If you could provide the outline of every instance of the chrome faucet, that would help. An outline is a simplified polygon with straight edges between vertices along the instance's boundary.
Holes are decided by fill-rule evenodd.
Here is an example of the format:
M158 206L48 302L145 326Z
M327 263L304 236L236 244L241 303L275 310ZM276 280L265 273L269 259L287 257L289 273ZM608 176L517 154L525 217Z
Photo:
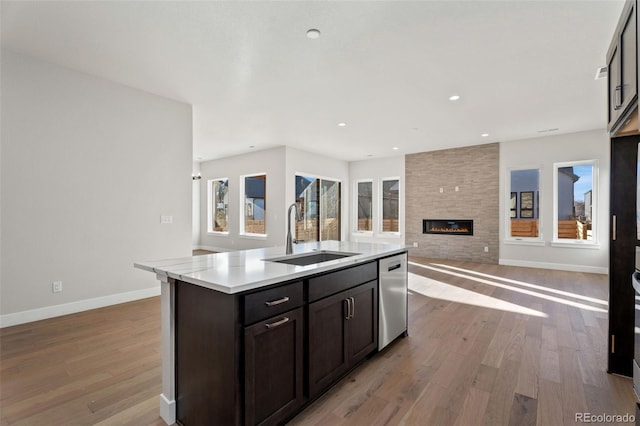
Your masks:
M289 206L287 213L287 224L286 247L286 254L292 254L293 250L293 244L298 242L297 240L292 238L291 229L291 210L293 209L295 213L295 220L299 219L299 215L297 205L297 203L294 203Z

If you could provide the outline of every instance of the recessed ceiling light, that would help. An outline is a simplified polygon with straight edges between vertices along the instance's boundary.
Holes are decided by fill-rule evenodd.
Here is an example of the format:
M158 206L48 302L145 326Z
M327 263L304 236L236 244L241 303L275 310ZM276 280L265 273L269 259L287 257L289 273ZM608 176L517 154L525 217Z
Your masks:
M337 125L340 127L344 127L348 124L345 122L339 122Z
M460 96L458 95L453 95L449 97L450 102L451 101L455 101L460 99Z
M319 38L321 34L319 30L317 29L309 29L306 33L307 37L311 39L315 39Z
M394 150L398 150L400 148L396 147L391 148Z
M487 137L490 135L488 133L485 133L481 134L481 137Z

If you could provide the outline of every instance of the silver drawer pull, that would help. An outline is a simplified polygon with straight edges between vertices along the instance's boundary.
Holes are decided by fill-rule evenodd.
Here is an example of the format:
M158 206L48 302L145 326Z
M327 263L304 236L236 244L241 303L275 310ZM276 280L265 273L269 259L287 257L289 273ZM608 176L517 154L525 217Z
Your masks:
M288 322L289 320L289 318L287 317L283 317L282 319L272 323L268 323L264 325L268 328L271 328L279 326Z
M269 301L265 302L265 305L269 307L278 305L289 301L290 300L289 297L285 296L285 297L273 301Z

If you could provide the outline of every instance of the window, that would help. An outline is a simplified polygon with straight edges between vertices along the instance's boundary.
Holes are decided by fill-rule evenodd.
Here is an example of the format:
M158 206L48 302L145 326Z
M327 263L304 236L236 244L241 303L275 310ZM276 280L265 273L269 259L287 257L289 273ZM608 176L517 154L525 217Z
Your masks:
M554 164L554 241L558 242L581 243L590 242L595 244L596 214L596 193L597 165L595 160Z
M540 169L520 169L518 170L509 170L509 181L507 209L508 231L508 238L520 240L529 239L539 239L541 235L540 232Z
M209 197L210 202L208 214L209 215L208 226L208 232L221 233L228 233L228 218L229 210L228 179L225 178L210 180L209 183Z
M399 232L399 179L382 179L382 232Z
M361 232L371 232L373 229L372 224L373 188L373 181L360 181L356 183L357 190L356 194L357 200L357 220L356 231Z
M318 178L312 176L296 175L295 179L296 185L296 201L299 211L299 216L296 220L295 238L300 241L311 241L340 240L341 236L341 182L333 180Z
M241 234L246 235L258 235L262 236L266 235L265 215L266 211L266 174L259 174L242 177L242 197L243 201Z

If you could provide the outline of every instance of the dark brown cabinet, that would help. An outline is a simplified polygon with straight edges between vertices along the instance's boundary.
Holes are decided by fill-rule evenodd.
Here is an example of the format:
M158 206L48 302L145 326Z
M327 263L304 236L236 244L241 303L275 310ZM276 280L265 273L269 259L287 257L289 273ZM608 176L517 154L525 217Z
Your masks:
M309 347L309 392L310 398L316 396L342 376L345 372L375 350L377 345L377 280L369 282L309 304L309 327L308 331Z
M608 372L631 377L634 348L634 320L636 300L632 282L632 275L635 269L636 223L636 180L638 147L640 135L615 138L611 139L611 163L610 200L611 226L609 279L610 283L609 298L609 343Z
M371 261L238 294L229 294L181 281L175 281L176 416L178 423L186 426L219 424L230 425L268 425L284 423L362 360L377 350L378 334L378 261Z
M245 329L244 337L245 347L245 423L249 425L260 424L260 425L279 424L297 410L304 403L303 386L303 309L299 308L259 322Z
M638 83L637 64L638 53L637 36L636 0L627 0L623 12L607 54L608 78L608 130L613 133L620 129L635 110L637 103L637 87Z

